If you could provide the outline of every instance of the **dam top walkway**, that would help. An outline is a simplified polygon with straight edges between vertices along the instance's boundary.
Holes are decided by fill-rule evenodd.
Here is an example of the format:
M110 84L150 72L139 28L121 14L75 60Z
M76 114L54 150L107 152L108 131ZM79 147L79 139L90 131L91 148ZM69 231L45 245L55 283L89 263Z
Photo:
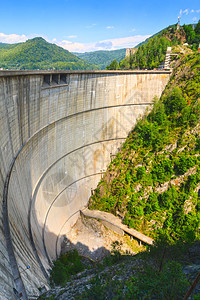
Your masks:
M117 217L110 213L105 212L96 210L90 210L87 208L84 209L80 211L84 216L101 220L109 223L119 228L125 232L126 233L141 241L146 244L151 245L153 244L154 240L139 232L131 228L128 228L128 226L124 225L121 220Z
M0 70L0 77L15 76L35 75L62 74L111 74L162 74L170 74L173 72L170 70Z

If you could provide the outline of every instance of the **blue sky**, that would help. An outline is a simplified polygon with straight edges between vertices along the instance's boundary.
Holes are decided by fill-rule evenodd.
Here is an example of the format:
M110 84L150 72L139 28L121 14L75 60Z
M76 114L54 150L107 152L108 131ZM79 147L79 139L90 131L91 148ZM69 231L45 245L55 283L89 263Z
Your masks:
M9 1L1 0L0 5L0 42L10 43L21 42L25 41L30 38L41 36L50 42L54 43L70 51L82 52L100 50L112 50L122 48L133 47L151 35L172 24L176 23L179 15L181 18L181 24L185 24L197 22L200 18L200 1L194 0L193 1L179 0L157 1L153 0L149 1L129 0L124 1L114 0L58 0L36 0L32 1L26 0L11 0Z

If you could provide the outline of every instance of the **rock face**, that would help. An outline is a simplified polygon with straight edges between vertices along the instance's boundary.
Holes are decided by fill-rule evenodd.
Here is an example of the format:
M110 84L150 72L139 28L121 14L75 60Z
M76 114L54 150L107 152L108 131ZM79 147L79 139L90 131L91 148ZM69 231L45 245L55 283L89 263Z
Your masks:
M137 49L138 48L127 48L126 51L126 57L129 56L130 56L136 53Z
M22 295L21 299L27 299L26 292L29 296L38 294L38 287L48 286L47 276L50 262L59 255L63 237L77 220L80 210L87 205L88 198L100 179L103 171L110 162L110 155L115 153L122 143L140 115L144 114L147 108L151 106L154 96L160 96L170 76L170 72L155 72L151 71L135 72L126 71L62 72L30 72L0 71L0 120L1 124L0 139L0 168L1 172L0 181L1 200L0 253L0 299L14 299L13 286ZM30 268L26 269L29 264Z

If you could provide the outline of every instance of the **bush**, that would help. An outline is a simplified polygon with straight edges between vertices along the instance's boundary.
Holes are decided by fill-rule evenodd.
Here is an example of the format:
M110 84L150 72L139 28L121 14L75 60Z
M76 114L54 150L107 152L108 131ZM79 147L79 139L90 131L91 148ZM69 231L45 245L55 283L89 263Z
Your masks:
M194 166L195 165L197 160L196 157L193 157L184 153L182 153L176 160L174 165L174 169L177 175L181 175L186 173L188 169Z
M145 175L146 171L145 167L139 167L137 170L137 174L136 172L137 179L138 181L142 179Z
M160 101L156 99L156 102L155 102L152 110L148 116L149 117L147 117L149 121L154 122L155 122L159 125L163 125L166 121L167 120L167 116L165 112L165 108L164 104Z
M171 300L171 299L175 300L182 299L189 285L187 279L185 275L182 271L182 266L178 263L173 261L166 264L161 272L154 270L150 267L146 267L143 272L141 272L133 277L129 282L127 286L126 299L156 299Z
M149 196L148 201L147 199L147 203L144 210L145 212L145 214L149 214L156 211L160 211L160 208L158 200L158 195L160 194L156 193L151 193Z
M51 271L50 274L50 279L51 285L64 285L71 275L74 275L82 271L84 268L79 256L79 255L76 249L72 251L65 254L61 255L59 259L53 262L53 266Z
M162 159L161 161L154 164L153 164L151 173L154 180L155 181L159 181L157 182L164 183L166 181L170 180L173 173L172 161L170 159L166 158L167 159Z
M171 188L170 188L166 191L159 195L159 203L160 207L164 208L165 209L170 209L172 207L178 196L176 189L173 187Z
M187 102L183 96L182 95L181 90L177 87L170 91L164 99L163 102L165 106L165 110L167 115L172 115L172 114L181 112L182 109L186 107L187 103Z
M198 137L196 140L196 145L195 143L196 150L198 150L199 152L200 148L200 139Z

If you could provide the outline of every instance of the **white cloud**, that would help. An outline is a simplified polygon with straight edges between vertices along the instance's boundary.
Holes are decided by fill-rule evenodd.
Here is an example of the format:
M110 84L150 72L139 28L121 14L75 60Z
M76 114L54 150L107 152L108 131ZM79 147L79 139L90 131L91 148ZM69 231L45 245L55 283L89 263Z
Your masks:
M90 44L86 44L77 42L72 42L67 40L63 40L60 42L57 41L56 44L71 52L84 52L89 51L90 47L91 47Z
M114 26L108 26L105 28L110 29L114 29Z
M113 39L109 40L112 42L112 48L114 49L134 47L135 46L139 43L143 41L149 37L151 36L149 35L136 35L134 36L127 37L123 38Z
M92 24L85 27L88 28L94 28L92 27L96 26L96 24Z
M196 18L198 17L193 17L193 19L192 19L194 23L196 23L198 19Z
M188 15L190 13L196 13L194 12L199 13L200 13L200 9L196 10L192 9L189 11L189 9L184 9L186 10L180 9L179 14L179 16L182 16L183 14Z
M183 11L183 15L184 14L188 15L189 11L190 10L186 9Z
M77 35L70 35L66 37L72 39L74 38L77 38Z
M65 49L69 50L71 52L87 52L101 50L114 50L122 48L129 48L134 47L138 44L143 41L147 38L151 36L148 35L136 35L132 36L128 36L130 37L103 40L89 43L73 42L67 39L60 41L55 38L51 40L50 40L46 37L44 37L48 42L53 43L64 48ZM28 36L27 36L23 34L22 35L12 34L8 34L0 33L0 42L7 43L15 43L24 42L28 39L38 36L40 36L36 34Z
M136 36L124 37L126 38L112 39L99 41L91 43L83 43L73 42L66 40L59 42L57 40L56 44L70 51L71 52L82 52L80 53L87 52L101 50L114 50L122 48L129 48L134 47L138 44L143 41L147 38L151 36L149 35L134 35Z
M137 29L133 28L128 32L135 32L136 30Z
M54 44L57 40L54 38L53 40L49 40L47 36L40 34L34 34L36 33L27 36L23 34L22 35L14 34L8 34L0 33L0 42L5 43L11 44L15 43L19 43L27 41L28 39L32 39L37 37L41 37L45 39L47 41L51 43L53 42Z
M95 45L96 48L101 49L107 50L108 48L108 50L112 48L113 44L112 41L103 41L101 42L97 42Z
M24 42L29 38L23 34L22 35L12 34L8 34L0 33L0 42L5 43L11 44L14 43Z

